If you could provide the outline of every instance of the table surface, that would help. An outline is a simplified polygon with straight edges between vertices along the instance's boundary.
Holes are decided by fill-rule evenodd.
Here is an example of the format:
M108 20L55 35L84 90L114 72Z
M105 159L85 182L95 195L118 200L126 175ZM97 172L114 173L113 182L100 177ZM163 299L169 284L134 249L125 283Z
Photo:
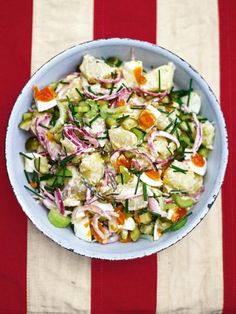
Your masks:
M236 61L234 49L236 45L236 2L232 0L158 0L110 1L100 0L27 0L3 2L0 14L1 69L0 74L0 86L2 121L0 125L2 137L1 146L1 177L2 183L0 233L2 241L2 252L0 262L0 313L96 313L162 313L236 313L236 235L235 231L236 219L233 194L233 182L236 172L232 161L236 159L233 119L235 113L234 92ZM144 40L161 45L175 52L195 67L205 78L220 100L228 128L230 153L228 168L223 188L209 214L193 232L177 244L159 254L135 260L114 262L95 260L80 256L63 249L36 230L23 213L14 196L6 173L4 156L5 134L11 109L18 94L32 73L46 61L59 52L78 43L98 38L126 37Z

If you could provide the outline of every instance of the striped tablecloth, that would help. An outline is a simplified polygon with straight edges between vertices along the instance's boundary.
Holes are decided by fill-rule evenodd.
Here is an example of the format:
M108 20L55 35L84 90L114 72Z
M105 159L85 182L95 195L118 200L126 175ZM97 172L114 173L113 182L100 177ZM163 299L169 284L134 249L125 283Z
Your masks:
M236 160L234 115L236 111L234 84L236 84L236 0L136 0L132 1L118 0L16 0L1 1L0 14L0 58L1 174L1 194L0 236L1 242L0 275L0 313L64 313L68 314L77 313L111 314L116 313L176 313L180 314L213 313L236 313L236 211L233 192L236 173L233 161ZM17 95L32 73L47 60L59 52L73 45L96 38L108 37L128 37L157 43L177 53L189 62L203 75L220 99L228 128L230 148L229 164L222 192L210 212L204 220L191 234L175 245L157 255L135 260L114 262L94 260L66 251L45 237L29 222L17 203L10 186L5 168L4 149L5 132L10 112Z

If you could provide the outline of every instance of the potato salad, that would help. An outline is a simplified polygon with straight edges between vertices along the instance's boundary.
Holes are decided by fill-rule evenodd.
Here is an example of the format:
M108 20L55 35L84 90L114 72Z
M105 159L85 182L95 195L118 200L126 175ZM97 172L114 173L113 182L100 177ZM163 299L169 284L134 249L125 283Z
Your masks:
M74 72L61 79L46 86L34 86L32 91L33 97L32 105L22 117L19 127L28 133L24 151L20 152L23 163L26 180L25 187L33 197L43 205L48 212L49 223L58 228L71 228L77 238L85 241L106 244L118 241L124 243L137 241L140 237L156 241L165 233L177 231L185 225L194 205L204 191L204 176L206 172L208 154L213 149L214 131L214 124L200 114L202 101L199 92L192 88L192 80L186 83L187 89L177 89L174 84L175 65L170 63L147 69L141 60L137 60L133 53L130 61L122 61L115 57L103 58L85 54Z

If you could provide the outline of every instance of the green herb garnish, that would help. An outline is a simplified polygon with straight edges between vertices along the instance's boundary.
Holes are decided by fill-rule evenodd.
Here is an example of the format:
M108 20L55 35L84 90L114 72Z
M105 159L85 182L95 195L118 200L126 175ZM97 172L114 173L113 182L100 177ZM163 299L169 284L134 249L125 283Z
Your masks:
M182 228L186 224L188 216L189 216L193 213L191 212L188 213L188 214L183 217L175 223L173 224L168 228L162 231L162 233L171 232L176 231Z
M43 199L44 199L46 198L42 195L33 190L28 187L24 185L24 188L28 190L39 197Z
M189 106L190 97L192 89L192 79L190 79L189 87L188 91L188 95L187 104L185 105Z
M127 100L127 104L133 95L134 93L134 92L131 92L131 93L128 98Z
M174 169L174 172L180 172L186 174L188 170L180 168L174 165L170 165L172 166L170 168Z
M28 156L25 154L21 152L19 154L24 157L30 160L33 160L33 158Z
M144 201L147 201L148 199L147 187L146 183L143 182L143 197Z

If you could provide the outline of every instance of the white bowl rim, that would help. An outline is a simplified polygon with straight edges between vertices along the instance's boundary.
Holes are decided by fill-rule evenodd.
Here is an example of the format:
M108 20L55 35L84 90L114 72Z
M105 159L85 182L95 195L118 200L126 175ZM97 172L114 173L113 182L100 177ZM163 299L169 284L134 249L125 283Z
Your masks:
M159 45L140 40L127 38L117 38L98 39L84 42L70 47L55 55L46 62L33 73L19 94L15 102L11 112L7 127L5 146L5 154L8 177L16 198L22 209L30 220L36 227L40 231L50 239L58 244L62 247L68 250L81 255L93 258L108 260L128 260L151 255L162 251L178 242L189 234L202 220L207 214L214 203L223 182L228 160L228 136L224 116L219 103L214 93L204 78L185 60L173 52ZM37 76L41 69L47 67L48 63L61 57L69 51L85 45L89 48L92 48L94 44L98 43L102 45L106 45L108 41L109 44L126 43L130 46L137 46L144 49L154 47L155 51L157 49L164 51L167 57L171 55L181 62L181 64L192 71L195 75L195 79L200 80L208 91L210 97L213 99L216 110L217 117L220 121L219 126L223 145L222 150L221 167L217 176L217 179L212 189L208 199L208 203L202 211L201 215L198 220L193 220L192 224L187 224L183 229L182 235L160 249L154 248L150 248L145 251L141 250L132 254L126 253L117 253L113 255L109 255L103 256L96 252L91 252L91 250L82 250L68 246L63 240L59 241L53 234L40 228L35 221L33 216L28 209L23 206L23 200L20 194L18 194L14 188L13 180L14 172L11 165L10 165L8 156L11 154L8 144L10 136L9 131L10 127L13 123L13 114L16 103L20 100L22 94L23 94L33 77Z

